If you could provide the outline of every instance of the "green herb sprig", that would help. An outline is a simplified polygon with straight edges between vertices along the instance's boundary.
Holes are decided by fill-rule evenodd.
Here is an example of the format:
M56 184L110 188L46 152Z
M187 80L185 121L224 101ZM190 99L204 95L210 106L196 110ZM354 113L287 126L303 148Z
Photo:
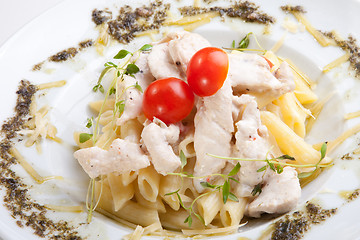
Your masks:
M321 147L320 152L321 155L319 161L314 165L315 169L313 171L309 172L303 172L298 174L298 178L300 179L309 177L314 174L316 170L320 167L321 167L320 162L325 158L327 150L327 142L326 142L324 143L323 143Z
M192 202L188 208L184 205L179 192L182 187L182 183L180 188L175 191L165 194L167 196L175 194L177 197L182 208L188 211L189 215L185 220L184 223L188 223L188 226L191 227L193 220L192 215L196 216L205 226L205 222L203 217L194 211L194 204L201 198L215 191L218 191L222 193L222 197L224 205L229 199L233 201L238 202L239 200L236 195L230 192L230 181L234 181L239 183L234 177L239 171L241 166L238 162L231 171L227 175L223 174L212 174L207 176L197 177L182 171L184 167L187 163L187 160L182 150L180 153L181 169L181 173L168 173L168 175L173 175L180 176L183 183L183 178L202 179L206 178L207 179L214 176L219 176L224 179L224 183L220 185L215 185L211 184L207 181L200 182L201 186L205 188L210 189L210 191L204 193L195 198Z
M117 113L122 114L125 108L125 104L124 100L119 100L119 99L129 87L123 90L122 94L117 94L117 82L123 80L123 75L128 75L135 78L135 74L140 71L139 67L135 63L140 55L135 59L131 59L135 54L146 51L150 51L152 49L152 45L146 44L139 49L132 53L124 49L120 50L113 58L123 60L123 62L116 64L110 61L104 64L104 68L101 73L96 84L92 90L95 92L99 91L105 94L105 97L101 107L95 123L94 122L93 118L89 118L88 117L86 127L93 127L93 134L85 133L80 133L79 138L80 143L85 142L92 138L94 145L96 144L97 138L100 133L99 122L102 114L104 110L105 104L110 95L115 94L114 114L113 123ZM94 201L95 201L95 179L91 179L89 185L86 202L86 204L88 211L88 222L92 221L91 220L93 211L96 209L97 205ZM116 75L110 84L109 88L106 93L102 84L103 77L111 70L115 70ZM142 92L143 91L140 85L136 82L132 87L136 88L138 91ZM124 59L128 56L131 56L126 59ZM101 192L102 194L102 187Z

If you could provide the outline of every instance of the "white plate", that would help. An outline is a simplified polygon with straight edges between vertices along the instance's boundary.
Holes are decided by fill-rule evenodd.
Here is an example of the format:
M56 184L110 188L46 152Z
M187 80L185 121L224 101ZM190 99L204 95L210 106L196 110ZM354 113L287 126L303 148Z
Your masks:
M72 60L59 64L46 64L45 68L54 69L52 74L30 71L33 65L42 61L51 55L69 47L76 46L81 40L96 39L97 33L91 20L91 11L95 8L113 7L119 4L112 0L81 0L75 1L69 0L63 2L34 20L16 34L4 45L0 48L0 95L2 99L0 103L0 116L2 120L11 115L15 100L15 93L19 80L27 79L36 84L58 80L68 80L67 85L62 88L49 90L47 95L41 98L40 103L48 103L53 107L49 117L58 130L58 136L66 142L62 145L46 141L43 145L43 154L39 156L34 149L19 148L28 161L32 163L41 175L59 175L64 177L65 181L50 181L38 187L19 169L19 174L24 176L26 182L35 186L30 192L39 202L59 204L63 201L74 204L81 204L85 199L87 180L85 175L72 157L72 131L84 129L85 122L90 113L85 110L88 101L96 96L91 90L104 62L111 58L122 46L114 46L106 51L105 57L98 57L92 48L81 53ZM340 67L325 75L321 73L321 68L344 53L335 47L322 48L306 31L295 34L288 33L285 43L278 54L290 58L313 79L319 81L318 92L323 96L330 91L336 90L339 94L326 108L322 114L315 129L308 138L313 143L332 139L351 126L359 123L359 119L344 122L342 118L344 112L358 111L360 80L354 80L347 72L347 65ZM312 227L311 231L305 235L305 239L355 239L360 237L360 223L357 219L360 213L359 199L347 204L338 195L339 190L353 190L360 187L360 165L354 160L346 163L340 161L334 168L324 174L304 189L300 205L314 197L325 208L339 207L338 213L323 224ZM253 24L244 24L239 21L231 24L214 21L210 24L201 27L195 30L208 38L213 44L220 47L229 46L234 38L238 40L249 31L256 33L263 47L269 48L286 33L281 26L286 16L278 7L289 3L285 1L274 2L257 0L261 9L270 15L276 16L277 22L272 28L270 35L260 36L264 27ZM324 30L336 30L344 37L350 33L360 40L360 32L355 23L360 22L360 3L356 1L343 1L340 7L337 1L320 0L316 1L291 1L291 4L301 4L308 12L306 16L316 28ZM89 226L82 226L79 230L91 239L117 239L130 231L97 214L94 220ZM4 207L0 207L0 234L6 239L38 239L28 228L20 229ZM353 137L334 152L332 156L337 159L344 154L355 149L359 142L358 137ZM268 224L264 224L245 232L223 238L226 239L236 239L241 236L256 239ZM54 217L64 217L76 223L85 222L86 214L64 214L56 213ZM151 40L144 38L130 44L127 48L133 48ZM287 16L294 21L293 17Z

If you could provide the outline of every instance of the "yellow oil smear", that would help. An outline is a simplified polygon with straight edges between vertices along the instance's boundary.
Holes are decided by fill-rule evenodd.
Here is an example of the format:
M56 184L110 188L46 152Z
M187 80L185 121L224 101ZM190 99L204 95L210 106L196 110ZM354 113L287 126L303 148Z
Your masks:
M36 171L30 164L30 163L25 160L25 159L16 148L12 147L10 150L10 153L18 162L31 177L39 184L41 184L47 181L55 179L59 180L63 180L63 177L59 176L51 176L43 177L39 175Z

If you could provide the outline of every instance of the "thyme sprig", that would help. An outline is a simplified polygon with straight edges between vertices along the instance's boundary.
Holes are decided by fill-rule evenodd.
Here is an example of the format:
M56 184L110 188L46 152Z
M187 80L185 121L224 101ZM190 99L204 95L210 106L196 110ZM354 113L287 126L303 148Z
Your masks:
M145 44L139 49L134 52L131 52L127 50L123 49L118 52L113 58L119 60L125 59L128 55L129 57L122 63L118 65L110 61L105 63L104 66L105 67L101 73L98 79L97 84L93 87L93 91L96 92L99 90L100 92L104 93L104 88L101 83L104 77L110 70L114 69L117 77L120 77L125 74L131 76L135 78L135 74L140 71L139 67L134 63L137 61L137 57L135 60L131 58L137 54L141 52L149 51L152 49L152 45L148 44Z
M175 194L177 197L182 208L188 211L189 215L187 217L184 221L184 223L188 223L188 226L191 227L193 220L192 215L196 216L205 226L205 222L202 216L194 211L194 206L197 201L201 198L215 191L218 191L222 193L222 197L224 204L230 199L230 200L238 202L239 200L236 195L230 192L230 181L234 181L239 183L234 177L239 171L241 166L238 162L231 171L227 175L223 174L213 174L205 176L193 176L193 175L183 171L184 166L187 164L187 160L182 150L180 153L181 169L181 173L168 173L168 175L173 175L181 177L182 184L180 188L175 191L165 194L167 196ZM194 199L191 203L189 207L186 207L183 202L179 193L182 188L183 182L183 178L200 179L207 179L207 181L200 181L201 186L210 190L210 191L201 194ZM224 183L219 185L214 185L208 182L210 178L215 176L219 176L224 179Z
M251 32L249 32L249 34L248 32L242 40L241 39L237 47L236 46L236 42L237 41L233 40L230 48L223 47L225 48L223 49L229 50L246 51L253 51L262 52L264 55L266 52L266 50L260 45L258 40L256 36L256 35ZM257 45L258 45L259 49L248 49L248 47L250 43L250 35L253 35L254 38Z
M128 88L133 87L142 92L141 86L137 83L123 90L121 94L116 94L118 90L117 88L118 86L117 81L123 81L124 75L128 75L135 78L135 74L140 71L139 67L135 64L140 56L140 52L149 51L152 49L152 45L146 44L139 49L132 53L124 49L121 50L112 58L124 60L120 63L116 64L110 61L104 64L104 68L101 73L96 84L92 90L95 92L99 91L105 94L105 96L95 123L94 124L93 118L87 120L86 128L93 127L93 134L85 133L80 133L79 138L80 144L92 138L94 146L100 133L100 118L104 111L105 105L110 95L115 94L115 98L113 123L115 119L116 113L122 114L125 108L125 100L119 100ZM91 179L89 185L86 201L86 205L88 210L88 222L92 221L91 220L93 211L95 210L99 202L100 198L99 198L97 203L95 203L95 179ZM102 84L103 77L111 70L115 70L116 74L111 83L106 93ZM138 57L134 59L132 58L138 53ZM102 193L102 183L101 185L101 189L100 196ZM106 141L105 145L108 143ZM127 58L125 57L130 56Z
M298 178L300 179L309 177L314 174L316 170L320 167L321 167L320 162L325 158L327 150L327 142L326 142L324 143L323 143L321 147L320 152L321 155L319 161L314 165L315 169L313 171L309 172L303 172L298 174Z

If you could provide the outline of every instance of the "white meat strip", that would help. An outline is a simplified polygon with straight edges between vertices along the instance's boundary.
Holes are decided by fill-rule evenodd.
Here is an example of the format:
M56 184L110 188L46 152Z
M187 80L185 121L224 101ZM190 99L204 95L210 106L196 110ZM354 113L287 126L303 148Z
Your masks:
M151 73L148 64L148 58L149 54L141 52L133 56L131 60L136 61L136 65L139 67L140 71L134 75L135 78L124 74L124 80L119 84L118 89L126 89L124 94L121 92L117 93L120 95L120 100L124 100L125 106L123 114L117 119L116 124L119 126L123 124L127 121L135 118L139 116L142 112L142 107L143 93L134 87L137 82L140 85L143 91L147 88L150 83L154 81L154 78Z
M148 53L141 52L134 55L131 60L136 60L135 64L140 68L139 72L135 74L136 81L137 81L144 91L148 87L150 83L154 81L155 79L150 70L148 62L149 53Z
M277 214L285 213L295 208L301 195L301 189L297 175L297 173L295 169L291 167L284 167L283 173L279 174L272 171L270 171L265 182L265 186L263 186L262 191L248 206L247 211L247 215L253 217L259 217L263 213L270 213L268 214L279 213Z
M145 126L142 132L141 136L146 147L149 153L150 153L151 161L153 164L156 171L163 175L174 171L181 166L181 162L179 157L175 154L170 144L173 144L177 142L179 138L180 132L179 126L172 124L166 127L166 124L155 118L153 122Z
M275 77L282 83L282 87L278 90L282 93L290 92L294 90L295 89L295 85L294 78L292 70L287 62L284 61L275 72Z
M261 93L270 91L273 95L278 96L287 92L294 90L295 85L292 76L287 73L286 66L282 65L285 70L280 70L281 73L284 72L284 74L277 74L282 77L278 80L270 71L269 65L265 59L257 54L242 53L240 54L229 54L229 67L228 76L231 80L233 89L235 93L256 92Z
M182 74L177 66L174 62L170 54L169 49L169 42L165 42L158 44L154 45L148 57L148 64L152 74L156 79L160 79L172 77L183 79L186 77Z
M270 145L268 141L268 135L267 128L261 124L260 116L260 112L254 97L244 94L239 97L233 97L234 104L243 111L241 118L236 124L237 131L235 135L236 141L235 149L236 147L235 156L237 157L251 159L265 159L266 155L270 148ZM257 172L257 170L266 164L262 161L240 161L241 167L238 173L239 180L239 184L234 185L236 195L243 197L249 197L254 187L263 181L263 172Z
M194 176L203 176L219 172L225 165L226 161L221 159L215 158L207 155L207 153L228 157L231 152L231 143L232 133L234 130L232 112L232 91L230 81L226 79L222 88L215 94L209 97L199 98L197 105L197 112L194 119L195 128L194 137L194 146L196 154L196 163L194 169ZM200 180L194 180L194 186L198 192L202 192L203 188L200 184Z
M111 145L108 151L100 148L96 146L79 150L74 153L74 156L78 161L90 178L95 178L101 175L105 175L111 173L115 173L120 174L131 171L136 171L140 169L145 168L150 165L149 157L140 149L140 144L138 144L121 139L115 139Z
M124 80L119 84L122 86L117 88L120 89L125 89L125 93L123 94L122 94L121 90L119 94L121 97L120 99L124 100L124 104L125 104L124 110L121 116L116 120L116 124L119 126L131 119L133 119L139 116L142 112L142 107L143 93L138 90L138 89L134 87L136 83L138 80L130 76L124 75Z
M183 74L186 74L188 64L190 60L195 53L201 49L206 47L210 47L211 45L208 40L207 40L200 35L196 33L192 33L184 31L180 32L169 33L168 37L172 39L169 43L169 51L174 63L182 70Z

